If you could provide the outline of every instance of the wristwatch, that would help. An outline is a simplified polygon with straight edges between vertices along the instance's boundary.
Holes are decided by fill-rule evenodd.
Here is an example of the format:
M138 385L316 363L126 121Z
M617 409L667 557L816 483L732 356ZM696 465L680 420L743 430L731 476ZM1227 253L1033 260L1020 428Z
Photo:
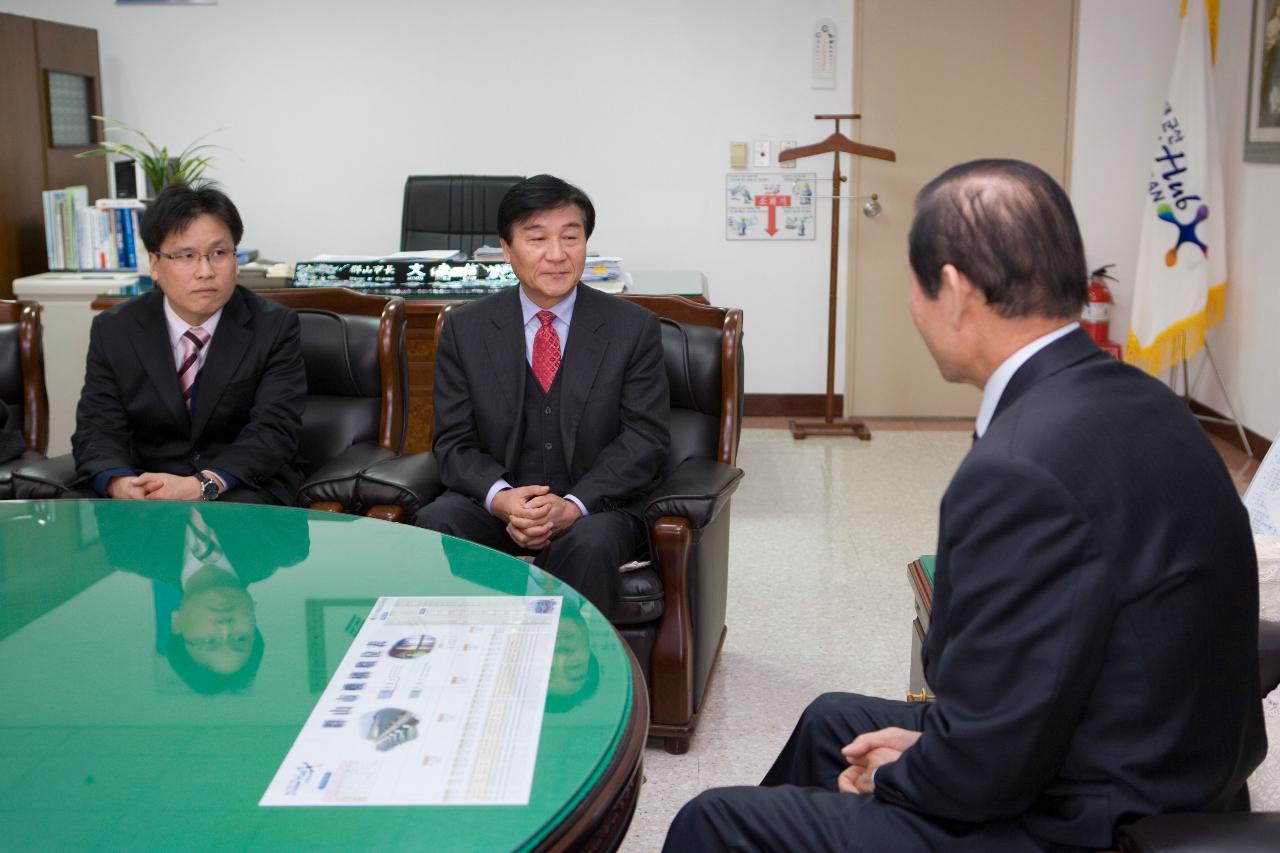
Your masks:
M215 500L219 497L220 491L218 485L209 477L202 472L198 471L194 474L200 484L202 500L207 501Z

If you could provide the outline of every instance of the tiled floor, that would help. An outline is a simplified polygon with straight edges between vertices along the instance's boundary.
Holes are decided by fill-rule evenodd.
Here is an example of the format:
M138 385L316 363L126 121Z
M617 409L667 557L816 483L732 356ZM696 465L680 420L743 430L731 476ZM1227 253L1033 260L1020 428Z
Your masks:
M844 689L896 698L905 692L909 668L912 602L904 568L912 558L935 550L938 500L970 443L971 421L931 422L926 430L902 428L912 424L872 422L873 441L813 437L796 442L784 428L750 428L743 431L739 463L748 475L734 498L727 636L690 752L674 757L655 745L645 750L645 782L623 853L658 850L675 811L695 794L708 787L758 783L807 701L825 690ZM1279 746L1253 779L1254 808L1280 810L1280 750ZM1268 703L1270 741L1280 744L1280 702ZM1247 478L1243 454L1227 465ZM748 426L785 427L785 420L762 423L753 419Z

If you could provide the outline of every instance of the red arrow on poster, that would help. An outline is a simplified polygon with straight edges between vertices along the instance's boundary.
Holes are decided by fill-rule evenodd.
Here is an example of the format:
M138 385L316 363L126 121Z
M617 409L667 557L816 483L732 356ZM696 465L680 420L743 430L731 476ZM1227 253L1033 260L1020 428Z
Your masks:
M776 208L781 207L791 207L791 197L774 193L755 196L754 201L755 207L768 207L768 224L765 230L771 237L777 233L776 220Z

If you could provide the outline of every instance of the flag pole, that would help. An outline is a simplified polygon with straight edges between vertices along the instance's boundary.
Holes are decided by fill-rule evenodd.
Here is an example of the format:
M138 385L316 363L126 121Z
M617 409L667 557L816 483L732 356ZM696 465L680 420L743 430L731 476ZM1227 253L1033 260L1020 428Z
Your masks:
M1206 338L1203 346L1205 354L1214 376L1219 390L1226 403L1230 417L1225 418L1193 412L1193 416L1202 423L1213 423L1234 426L1240 439L1241 444L1249 459L1255 458L1245 430L1237 414L1212 354L1211 348ZM1188 359L1186 355L1186 342L1184 334L1181 339L1183 355L1181 360L1182 374L1182 393L1179 395L1189 406L1191 402L1188 372ZM1177 365L1170 368L1170 377L1169 382L1171 390L1175 390Z

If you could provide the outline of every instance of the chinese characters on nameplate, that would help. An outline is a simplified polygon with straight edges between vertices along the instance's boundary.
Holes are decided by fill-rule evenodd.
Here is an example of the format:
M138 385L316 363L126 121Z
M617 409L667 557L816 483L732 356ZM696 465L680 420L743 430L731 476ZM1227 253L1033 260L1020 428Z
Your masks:
M260 801L260 806L421 805L524 805L529 799L562 600L560 596L503 597L382 597L376 603Z

